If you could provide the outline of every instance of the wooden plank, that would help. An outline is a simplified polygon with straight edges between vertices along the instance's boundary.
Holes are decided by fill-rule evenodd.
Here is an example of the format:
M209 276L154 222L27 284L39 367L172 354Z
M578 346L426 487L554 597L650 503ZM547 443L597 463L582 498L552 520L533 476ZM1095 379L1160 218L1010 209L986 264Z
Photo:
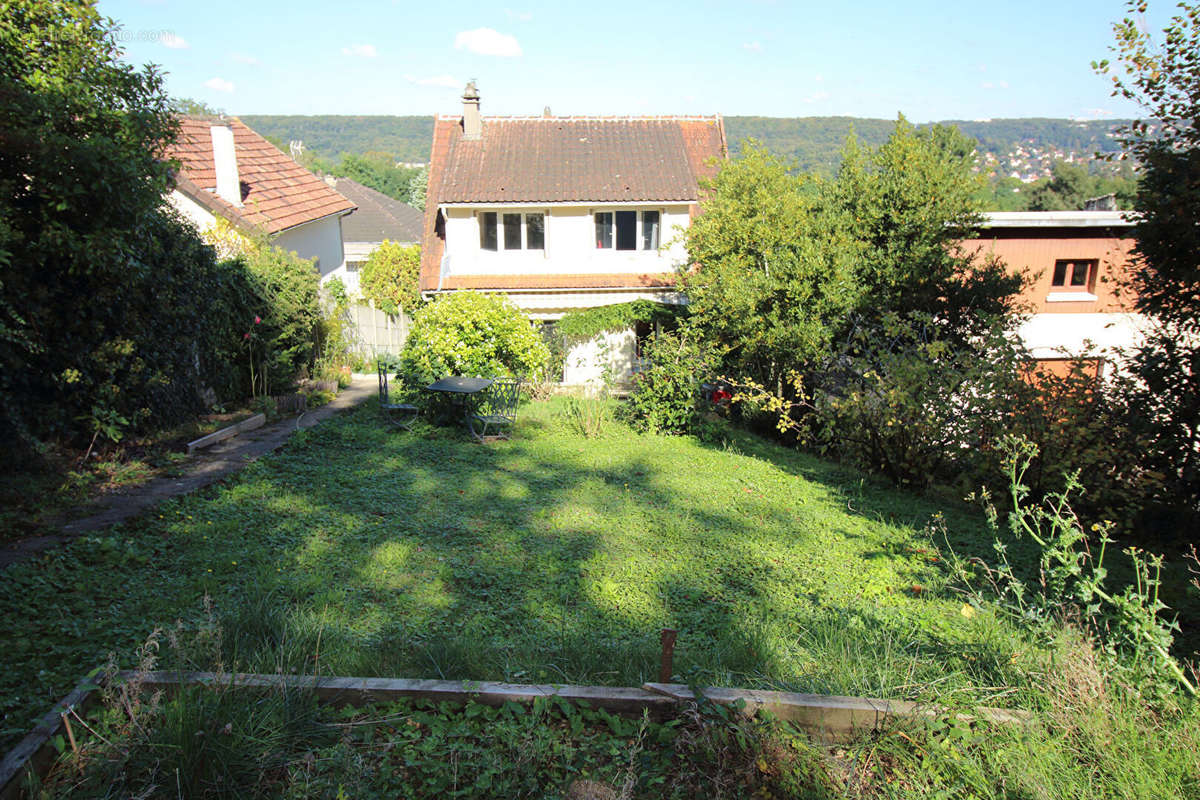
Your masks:
M192 455L195 450L205 448L243 432L256 429L266 424L266 415L261 413L188 443L187 448L188 455Z
M945 710L934 705L884 699L736 689L708 688L703 690L704 697L714 702L730 705L739 700L745 701L745 714L752 714L762 709L777 717L817 733L825 738L845 739L860 731L877 729L887 720L917 721L935 717ZM1000 724L1025 724L1033 718L1030 712L981 707L972 714L956 714L957 718L968 720L977 718ZM694 700L694 693L684 684L645 683L642 688L680 702Z
M675 701L662 695L632 687L595 687L545 684L539 685L492 682L249 674L221 675L212 672L151 672L142 678L143 687L170 691L187 684L207 685L221 683L244 688L281 688L313 691L322 702L337 705L362 705L406 698L419 698L458 703L471 701L494 705L512 702L528 703L539 697L558 696L569 702L585 702L593 706L623 713L640 713L644 708L656 713L674 708Z
M471 701L497 706L507 702L530 703L538 698L556 696L572 703L584 703L618 713L636 715L648 711L656 720L670 716L680 704L696 700L692 690L684 684L648 683L639 688L464 681L196 672L161 671L137 675L143 689L158 689L170 694L187 685L226 685L241 688L312 690L323 704L359 706L412 697L459 704ZM828 741L845 741L861 731L877 729L887 721L914 722L931 718L945 711L933 705L882 699L706 687L702 694L709 700L726 705L745 700L744 713L750 715L763 709ZM13 800L19 796L26 773L42 774L57 754L49 741L62 730L61 713L71 706L82 708L95 697L93 680L86 679L44 716L35 729L0 761L0 800ZM1029 712L982 707L970 715L957 714L960 719L982 719L1001 724L1025 724L1033 718ZM125 671L118 677L127 681L133 674Z
M94 679L87 678L80 682L75 689L56 704L51 711L44 715L32 731L0 760L0 800L13 800L22 796L27 775L41 776L59 754L50 742L62 729L62 714L73 707L82 711L93 699L96 686Z

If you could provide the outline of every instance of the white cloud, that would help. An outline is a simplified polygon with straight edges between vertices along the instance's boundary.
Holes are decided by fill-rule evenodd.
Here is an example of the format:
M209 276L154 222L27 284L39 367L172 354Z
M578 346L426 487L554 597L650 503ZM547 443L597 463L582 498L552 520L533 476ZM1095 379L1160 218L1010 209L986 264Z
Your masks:
M808 104L815 103L829 98L830 94L825 91L819 91L802 98L801 102Z
M219 77L213 77L204 82L204 86L211 89L222 92L230 93L234 92L234 83Z
M518 57L522 55L522 50L516 38L510 35L501 33L489 28L479 28L460 32L455 37L455 49L466 50L476 54L503 57Z
M403 79L416 86L433 87L458 88L464 85L464 82L447 74L425 77L418 77L406 74Z
M517 12L506 8L505 11L506 16L510 19L515 19L524 22L530 22L533 18L533 14L530 12Z
M1009 89L1009 84L1005 81L985 81L980 84L981 88L986 90L999 89Z
M262 64L258 58L246 54L238 53L232 53L230 56L231 60L238 63L251 66L258 66Z
M760 42L756 41L742 43L743 49L749 52L757 53L762 52L763 48Z
M190 45L183 37L179 36L172 32L166 31L159 36L159 42L166 47L170 49L189 49Z
M342 48L341 52L345 55L357 57L374 58L377 56L377 51L374 45L368 44L354 44L349 47Z

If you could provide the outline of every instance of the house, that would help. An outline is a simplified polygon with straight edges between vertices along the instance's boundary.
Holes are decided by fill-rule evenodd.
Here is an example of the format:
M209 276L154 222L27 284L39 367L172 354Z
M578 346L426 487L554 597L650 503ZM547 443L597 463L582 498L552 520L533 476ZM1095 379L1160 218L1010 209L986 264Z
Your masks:
M419 210L350 179L326 176L325 182L354 204L357 209L341 219L344 259L342 266L325 276L326 280L333 277L340 278L350 294L359 294L359 272L371 254L384 240L407 245L420 244L424 214Z
M1062 374L1075 358L1090 359L1098 373L1107 368L1102 358L1106 348L1136 346L1141 340L1142 316L1133 311L1133 297L1118 292L1118 285L1126 275L1135 243L1132 234L1133 221L1120 211L1058 211L1050 212L988 212L977 238L962 242L968 251L998 256L1007 266L1030 278L1020 298L1032 313L1019 329L1020 336L1043 368Z
M168 201L203 232L210 230L220 217L240 232L255 235L265 235L276 245L312 260L323 277L344 264L341 219L356 207L353 203L236 118L214 117L186 117L180 120L180 136L167 150L166 156L181 163Z
M420 286L425 297L466 289L504 293L533 319L550 323L572 310L646 299L669 304L684 301L675 289L675 272L687 256L677 234L699 212L699 180L716 172L715 161L728 153L721 116L614 117L558 116L481 117L479 95L473 83L465 88L462 116L438 116L435 121L424 222ZM597 380L607 365L621 379L632 372L638 341L632 329L577 346L567 354L564 382L577 384Z

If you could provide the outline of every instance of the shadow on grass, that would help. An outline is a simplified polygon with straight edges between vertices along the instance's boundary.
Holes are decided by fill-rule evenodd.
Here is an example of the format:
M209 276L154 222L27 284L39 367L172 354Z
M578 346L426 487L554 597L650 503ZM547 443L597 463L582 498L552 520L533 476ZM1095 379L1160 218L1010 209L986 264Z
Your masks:
M0 614L23 622L0 658L0 692L9 737L112 650L127 658L152 627L200 612L202 595L211 595L223 618L225 659L239 670L625 685L657 679L659 629L677 628L676 678L710 684L897 697L921 697L959 690L968 701L1017 680L1010 669L1015 636L985 614L966 619L939 563L930 562L923 524L936 509L923 501L854 479L851 473L790 451L737 438L729 452L690 440L620 434L590 441L568 432L551 402L524 409L513 440L480 447L454 428L395 432L381 425L372 403L309 431L224 485L172 503L103 537L82 540L46 561L7 571L0 593ZM951 521L964 540L979 534L980 521L959 513Z

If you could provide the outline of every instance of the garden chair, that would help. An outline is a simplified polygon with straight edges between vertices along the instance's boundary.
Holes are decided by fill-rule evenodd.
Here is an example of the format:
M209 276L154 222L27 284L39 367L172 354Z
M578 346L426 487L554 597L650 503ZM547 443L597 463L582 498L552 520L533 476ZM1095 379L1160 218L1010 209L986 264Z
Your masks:
M419 409L416 405L391 402L389 386L389 373L394 365L386 360L380 359L377 364L379 387L379 400L381 413L386 421L390 424L410 431L419 414Z
M480 404L469 418L471 432L475 439L482 442L488 435L489 429L493 431L492 435L510 439L510 430L515 421L517 407L519 403L522 381L516 378L498 378L488 387Z

